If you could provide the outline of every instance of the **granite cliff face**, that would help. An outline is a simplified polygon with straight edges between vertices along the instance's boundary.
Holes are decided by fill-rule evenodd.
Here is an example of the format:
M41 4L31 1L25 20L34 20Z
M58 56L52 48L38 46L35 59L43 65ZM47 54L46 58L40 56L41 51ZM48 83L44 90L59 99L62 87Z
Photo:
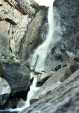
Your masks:
M53 48L53 44L52 42L52 47L51 51L46 60L47 71L48 70L52 69L53 70L57 70L58 67L64 67L62 66L66 63L63 61L69 61L67 60L71 57L73 58L79 56L79 30L78 32L79 28L79 10L78 12L79 8L79 3L78 1L68 0L69 1L61 0L55 0L54 5L54 32L53 36L54 40L55 40L60 37L61 39ZM45 35L46 35L46 31L44 30L48 27L46 26L45 25L46 25L47 21L45 21L44 28L43 27L42 34Z
M36 56L35 62L34 69L31 69L32 58L38 47L44 43L47 37L48 31L49 31L48 14L48 9L47 5L41 5L37 2L33 0L0 0L0 113L5 113L3 112L9 113L9 112L14 109L8 109L11 108L15 108L16 112L16 108L23 107L25 103L26 105L26 99L27 101L30 93L27 92L32 92L33 94L33 90L37 93L34 93L34 94L30 101L30 106L27 108L22 109L22 113L49 113L47 112L54 113L78 113L79 111L79 95L78 97L79 91L79 37L79 1L77 0L56 0L51 2L54 2L52 6L53 10L51 14L51 16L53 12L52 22L54 25L52 29L51 30L53 33L51 40L49 44L50 45L48 49L49 52L45 58L45 69L43 72L39 71L37 72L35 69L38 63L38 59L40 57L42 58L45 51L42 55L40 51L38 51L38 58ZM36 92L36 90L32 89L35 88L40 89ZM47 44L43 47L45 47L46 49L48 44ZM36 86L32 83L36 82ZM57 39L61 39L57 41L56 42ZM33 85L33 88L30 87ZM44 48L41 49L44 50ZM41 68L43 68L42 65ZM51 23L50 26L52 25Z

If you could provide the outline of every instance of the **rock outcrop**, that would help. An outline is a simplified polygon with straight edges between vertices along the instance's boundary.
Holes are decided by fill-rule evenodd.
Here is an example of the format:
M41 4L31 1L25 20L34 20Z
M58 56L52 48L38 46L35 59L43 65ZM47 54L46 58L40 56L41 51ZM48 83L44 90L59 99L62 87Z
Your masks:
M79 1L75 1L71 0L68 1L64 0L58 1L60 0L55 0L54 5L54 25L55 23L54 30L54 34L52 38L54 39L52 40L55 40L60 37L61 39L53 48L53 46L52 44L53 49L52 47L51 51L46 60L46 66L47 70L56 70L62 67L63 67L63 65L67 63L65 62L72 58L79 57L79 12L78 14L79 6L78 8L79 4ZM43 34L46 34L46 31L43 30ZM44 28L47 29L47 26ZM47 23L47 21L44 22Z
M12 91L13 92L17 92L26 91L30 83L30 72L26 65L25 65L21 63L20 63L16 62L18 63L14 62L1 62L1 65L0 63L2 70L2 74L3 78L5 78L7 80L11 87Z
M38 43L39 45L42 40L40 37L39 32L40 34L40 29L43 23L45 17L46 11L45 10L41 10L38 12L37 13L35 17L32 21L28 27L28 28L24 41L23 45L21 45L21 48L23 46L22 51L22 55L23 59L27 59L29 56L38 45Z
M9 84L6 80L1 77L0 78L0 106L5 104L7 101L11 93L11 88Z
M32 107L25 109L27 110L22 111L22 113L39 113L37 112L44 113L49 113L47 112L54 113L70 113L70 112L74 113L78 113L79 111L78 102L79 104L79 95L78 97L79 91L78 91L79 89L79 70L78 70L74 73L67 79L63 82L57 85L57 83L55 83L56 87L53 89L52 90L53 86L52 84L52 88L50 88L49 92L41 97L39 97L41 98L30 106ZM52 83L53 83L53 79L51 82ZM50 83L50 79L49 82Z
M45 12L46 12L45 10L44 8L41 9L44 9L44 10L40 10L40 9L36 2L35 1L17 0L1 0L0 5L1 3L0 8L0 32L4 33L8 33L7 34L9 38L9 43L10 51L13 57L17 58L21 57L19 58L23 58L18 55L24 54L25 50L24 49L26 49L26 51L30 51L30 47L31 49L30 44L28 48L25 47L25 45L28 46L28 43L32 42L32 43L35 42L32 40L35 40L36 43L37 42L37 34L39 37L40 30L41 25L42 27L43 20L46 15ZM35 44L32 44L34 48L34 46ZM21 50L22 48L23 45L23 50ZM36 26L35 28L34 30L34 26ZM38 39L39 41L40 39L38 37ZM25 43L23 42L27 42L27 44ZM5 28L3 27L4 25L5 27ZM33 29L33 33L32 31ZM31 33L31 37L30 35ZM22 53L20 52L22 51ZM30 42L29 41L30 39Z

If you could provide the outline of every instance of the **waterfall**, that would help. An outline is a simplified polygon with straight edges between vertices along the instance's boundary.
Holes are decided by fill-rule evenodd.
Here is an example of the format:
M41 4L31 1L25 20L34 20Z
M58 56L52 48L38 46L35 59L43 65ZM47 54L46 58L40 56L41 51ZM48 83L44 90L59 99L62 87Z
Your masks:
M45 42L41 44L35 51L33 55L31 64L31 68L38 72L39 71L44 71L45 66L45 62L46 58L50 51L50 48L55 45L58 39L56 39L53 37L54 29L54 17L53 4L55 0L52 0L52 4L50 6L48 10L48 24L49 26L47 36L45 41L43 41ZM40 88L41 87L36 87L37 81L37 76L35 76L33 75L34 80L33 81L32 86L31 84L30 89L27 96L27 100L25 102L24 106L20 108L14 108L13 110L13 108L2 110L0 110L0 112L7 112L5 111L12 112L20 112L26 108L30 106L30 101L33 96L34 94L35 96L35 94Z
M28 92L27 99L25 103L25 106L29 107L30 105L30 101L32 98L37 92L38 90L39 92L40 87L35 86L37 85L37 76L33 74L35 73L31 73L31 77L32 75L34 79L32 85L30 87L30 91Z
M57 39L53 37L54 31L54 9L53 4L55 0L52 0L52 2L48 10L48 28L49 26L48 31L46 38L46 40L35 50L33 55L32 58L31 65L31 69L37 72L41 72L45 70L45 62L47 57L50 52L50 49L51 51L52 47L54 47L54 46L59 39L57 37Z
M34 75L35 74L31 72L31 78L33 78L33 82L30 87L30 89L27 95L27 99L22 107L18 108L20 107L16 108L11 108L3 110L0 110L0 112L7 112L5 111L10 112L21 112L25 109L29 107L30 107L30 101L32 98L37 92L38 90L39 92L40 87L35 86L37 85L37 77L38 76Z

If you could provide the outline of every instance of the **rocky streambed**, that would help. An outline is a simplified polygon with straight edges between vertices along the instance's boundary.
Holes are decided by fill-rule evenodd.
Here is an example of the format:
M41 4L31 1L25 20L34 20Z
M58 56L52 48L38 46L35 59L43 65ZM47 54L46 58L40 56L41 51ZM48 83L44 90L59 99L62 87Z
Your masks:
M43 44L46 39L49 28L48 17L48 9L47 5L43 4L43 5L38 4L38 2L31 0L25 1L27 0L0 0L0 113L10 113L10 108L14 109L18 108L22 108L25 104L27 99L30 98L30 94L27 92L30 92L31 88L35 91L35 92L30 100L30 106L25 108L21 111L17 113L49 113L47 112L54 113L79 113L79 58L79 1L77 0L76 1L70 0L55 0L52 7L54 12L52 12L54 17L54 29L51 29L51 32L54 32L53 35L51 46L48 51L49 51L49 53L46 58L45 61L45 69L43 72L35 71L35 69L31 69L31 65L33 55L38 47ZM62 39L53 46L53 41L58 38ZM42 58L43 54L39 51L39 56L37 56ZM32 85L35 77L37 81L35 81L36 85ZM37 88L36 91L32 88ZM31 76L31 73L33 73L33 76ZM4 110L8 109L8 111Z

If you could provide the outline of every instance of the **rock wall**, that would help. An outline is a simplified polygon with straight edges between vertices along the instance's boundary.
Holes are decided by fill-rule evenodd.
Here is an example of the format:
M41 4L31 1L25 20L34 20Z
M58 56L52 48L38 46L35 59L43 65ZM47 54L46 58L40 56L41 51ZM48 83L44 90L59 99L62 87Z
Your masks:
M6 106L13 105L14 101L15 101L16 104L18 99L15 99L20 92L22 94L19 94L23 97L22 95L25 91L25 97L23 98L26 98L27 94L27 90L29 89L30 81L30 70L28 66L27 61L30 56L33 52L34 48L36 48L41 41L40 34L40 27L42 26L44 19L46 15L47 9L46 9L43 7L40 8L40 7L35 1L31 0L25 1L27 0L0 0L0 74L1 78L2 78L6 79L6 80L10 86L11 90L9 94L8 95L6 92L4 97L4 94L1 94L0 101L1 99L1 103L6 103L5 107ZM0 90L4 89L4 84ZM11 100L7 98L11 98L12 100ZM1 81L0 86L2 82L3 81ZM6 97L6 94L7 95L9 96ZM2 80L4 79L0 79ZM14 106L16 106L15 104ZM13 104L12 102L13 101Z
M57 70L57 68L59 68L63 67L63 66L66 62L67 60L72 58L79 57L79 1L67 0L55 0L54 5L54 31L53 40L55 40L60 37L61 37L61 40L53 47L53 44L52 46L53 48L51 49L50 53L47 58L46 61L47 70ZM46 31L43 31L43 34L46 34ZM45 23L47 23L46 21ZM59 23L60 21L60 25ZM46 30L46 27L45 28Z
M9 50L13 57L18 58L19 58L19 54L21 55L20 51L21 47L21 46L30 45L27 43L31 43L33 41L31 40L36 40L37 34L39 35L39 31L41 26L43 22L43 20L45 16L45 10L41 10L40 12L39 6L34 2L32 1L27 2L26 0L21 0L23 1L19 0L20 1L16 0L17 1L13 0L12 1L10 0L1 0L0 5L0 32L2 33L6 33L8 35L9 43ZM36 30L35 30L33 34L32 32L33 28L34 30L33 26L37 25L38 22L38 26L35 27ZM24 42L27 44L23 44L24 39L25 40L28 40L29 38L30 42ZM29 34L28 31L32 31L30 32L31 34L31 39ZM27 49L27 51L29 51L28 48L30 48L29 46ZM26 54L24 53L22 52L22 54ZM27 33L27 37L26 35ZM33 8L34 7L36 8ZM36 36L33 36L34 35ZM38 39L39 41L39 38Z

